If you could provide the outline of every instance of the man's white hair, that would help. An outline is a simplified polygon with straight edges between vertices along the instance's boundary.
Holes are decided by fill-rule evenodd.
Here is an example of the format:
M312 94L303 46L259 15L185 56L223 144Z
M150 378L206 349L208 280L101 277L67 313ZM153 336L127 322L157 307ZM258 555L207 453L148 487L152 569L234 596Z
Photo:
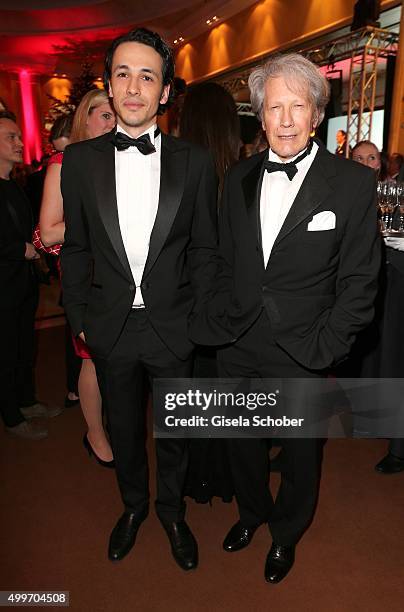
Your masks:
M319 125L324 117L325 108L329 100L330 92L330 87L327 80L313 63L298 53L291 53L287 54L278 54L271 58L264 64L253 70L249 77L248 84L250 91L252 109L262 122L263 116L263 109L265 93L265 87L268 79L283 77L288 87L293 91L300 94L303 93L309 100L317 119L317 125Z

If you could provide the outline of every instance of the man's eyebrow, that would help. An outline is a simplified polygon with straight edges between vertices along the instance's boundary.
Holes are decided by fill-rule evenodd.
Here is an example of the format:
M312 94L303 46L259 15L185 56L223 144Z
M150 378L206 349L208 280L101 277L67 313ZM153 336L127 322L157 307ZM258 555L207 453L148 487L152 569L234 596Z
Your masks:
M113 72L117 72L115 71L120 70L124 69L129 70L129 67L126 65L121 64L121 65L116 66Z
M139 69L139 72L144 72L152 74L156 76L157 76L158 73L152 69L150 68L144 67ZM119 70L126 70L130 71L130 70L129 66L122 64L124 65L119 65L114 69L114 73Z
M139 71L149 73L157 76L158 73L152 69L150 68L143 68Z

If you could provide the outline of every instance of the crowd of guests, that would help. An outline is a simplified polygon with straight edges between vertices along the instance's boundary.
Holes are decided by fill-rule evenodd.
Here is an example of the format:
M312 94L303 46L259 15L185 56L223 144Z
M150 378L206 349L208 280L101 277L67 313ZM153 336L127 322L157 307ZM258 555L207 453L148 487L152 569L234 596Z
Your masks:
M378 283L380 241L373 198L374 174L380 180L404 181L403 157L397 153L387 157L370 141L359 142L350 150L345 131L338 131L336 158L312 134L323 118L329 93L327 83L311 63L295 53L278 57L253 72L249 82L253 107L263 126L242 162L239 118L233 97L217 83L203 83L184 91L172 126L179 140L159 132L156 119L171 103L174 66L170 50L158 35L141 28L115 40L105 55L105 89L87 92L73 115L61 116L49 134L55 152L43 167L26 179L26 193L11 177L15 165L21 163L23 142L14 115L5 110L0 113L0 244L3 332L1 379L4 392L0 411L8 433L35 440L47 436L47 429L31 419L58 415L62 410L37 401L34 384L34 321L39 289L34 265L40 256L31 239L36 224L41 252L62 268L62 303L66 309L66 409L80 404L87 427L82 444L102 467L115 468L125 510L111 533L108 556L115 562L127 555L148 512L148 473L145 449L145 377L269 377L320 378L351 352L352 372L373 377L401 377L404 370L404 343L398 331L404 306L404 237L386 237L382 281ZM184 493L204 503L216 495L229 502L235 495L241 517L226 536L223 549L232 553L248 545L260 524L268 522L274 540L265 564L265 579L273 584L283 579L294 564L295 546L312 519L317 498L322 449L316 440L282 440L281 486L275 501L268 490L270 440L201 440L156 440L158 497L155 508L169 540L175 561L186 571L198 565L197 543L185 520ZM312 199L319 189L329 226L320 228L334 241L335 213L346 222L346 234L339 239L349 245L361 219L362 242L356 240L354 254L337 269L332 251L343 247L325 242L323 231L306 231L291 211ZM376 469L386 474L404 470L404 441L395 439ZM216 213L219 211L220 264L217 269ZM302 217L315 224L318 204ZM321 297L303 290L314 279ZM354 203L351 191L358 183L364 186ZM324 320L324 295L328 296L330 319ZM323 188L329 180L335 192ZM291 244L287 236L297 231Z

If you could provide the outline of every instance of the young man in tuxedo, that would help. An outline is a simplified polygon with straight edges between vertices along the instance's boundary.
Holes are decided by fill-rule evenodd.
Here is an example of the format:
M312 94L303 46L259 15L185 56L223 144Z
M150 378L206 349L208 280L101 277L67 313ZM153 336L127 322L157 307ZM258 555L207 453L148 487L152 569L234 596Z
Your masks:
M322 120L328 99L328 82L310 61L297 54L276 56L252 73L249 80L252 104L261 121L270 148L234 166L226 176L221 210L219 268L209 306L192 316L191 337L198 343L227 344L218 354L220 376L232 377L317 379L326 375L329 369L347 356L357 333L369 323L373 316L379 266L379 241L375 199L375 178L372 170L328 152L320 142L311 138L311 134ZM318 492L322 448L317 440L285 438L282 442L282 481L275 502L268 488L269 464L266 440L229 439L228 446L240 518L224 540L224 550L231 552L246 547L261 523L268 523L273 541L265 566L265 579L272 583L281 581L293 565L296 544L312 520Z
M65 241L61 256L64 303L73 332L87 341L94 360L109 424L118 481L125 509L111 534L108 553L111 560L121 560L133 546L138 528L147 515L149 503L148 466L145 445L145 414L142 408L144 375L173 378L190 376L192 344L187 335L188 317L193 307L206 293L214 271L210 262L216 250L216 179L212 163L206 151L161 133L157 127L157 115L163 112L170 100L174 66L171 50L157 34L140 28L114 40L105 56L105 86L109 91L117 116L117 130L97 138L67 147L62 170L62 182L66 227ZM156 441L157 467L157 490L156 511L169 539L175 560L185 570L195 568L198 561L197 543L184 519L183 487L188 463L187 443L180 439L161 439Z

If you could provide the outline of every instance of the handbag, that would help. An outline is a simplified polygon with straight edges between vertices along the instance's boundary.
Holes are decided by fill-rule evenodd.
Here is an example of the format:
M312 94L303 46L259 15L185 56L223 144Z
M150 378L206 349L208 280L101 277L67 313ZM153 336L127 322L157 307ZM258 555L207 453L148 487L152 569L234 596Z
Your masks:
M48 247L43 244L41 239L39 222L35 228L33 233L32 242L36 249L43 252L56 256L60 255L61 244L56 244Z

